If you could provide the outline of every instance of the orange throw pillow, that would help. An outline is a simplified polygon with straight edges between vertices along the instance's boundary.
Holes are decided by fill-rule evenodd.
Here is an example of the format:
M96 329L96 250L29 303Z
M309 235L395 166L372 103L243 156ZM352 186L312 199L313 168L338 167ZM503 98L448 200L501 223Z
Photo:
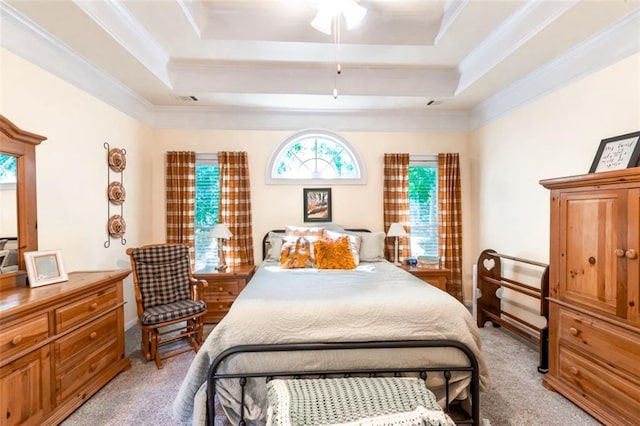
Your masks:
M285 240L282 246L279 265L282 268L286 269L309 268L315 267L311 253L311 244L305 237L299 237L296 239Z
M355 269L356 265L350 247L350 242L348 236L346 236L334 241L330 240L319 240L314 243L315 258L317 269Z

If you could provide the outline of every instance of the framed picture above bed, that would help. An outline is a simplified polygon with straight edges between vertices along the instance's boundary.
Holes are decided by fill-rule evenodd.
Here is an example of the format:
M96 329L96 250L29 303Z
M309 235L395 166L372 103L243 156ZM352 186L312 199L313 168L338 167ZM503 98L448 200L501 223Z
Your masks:
M601 141L597 152L590 169L589 173L635 167L639 165L640 153L640 131L605 139Z
M303 188L304 222L332 222L331 188Z

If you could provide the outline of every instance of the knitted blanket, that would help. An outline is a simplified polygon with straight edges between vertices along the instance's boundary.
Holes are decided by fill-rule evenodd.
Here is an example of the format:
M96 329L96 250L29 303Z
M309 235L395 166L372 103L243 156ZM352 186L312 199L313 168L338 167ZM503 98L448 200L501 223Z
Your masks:
M268 409L267 426L328 425L336 426L359 425L386 425L409 426L413 425L442 426L455 425L438 404L433 393L427 389L423 380L412 378L375 378L354 377L350 378L279 380L271 380L267 386Z

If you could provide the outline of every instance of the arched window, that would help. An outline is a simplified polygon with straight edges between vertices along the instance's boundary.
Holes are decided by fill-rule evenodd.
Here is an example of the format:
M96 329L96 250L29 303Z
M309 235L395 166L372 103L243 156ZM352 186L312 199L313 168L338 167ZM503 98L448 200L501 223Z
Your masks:
M366 183L366 176L363 164L356 152L347 141L336 134L325 130L305 130L288 137L274 152L267 168L266 182L271 184L294 183L298 184L305 183L362 184Z

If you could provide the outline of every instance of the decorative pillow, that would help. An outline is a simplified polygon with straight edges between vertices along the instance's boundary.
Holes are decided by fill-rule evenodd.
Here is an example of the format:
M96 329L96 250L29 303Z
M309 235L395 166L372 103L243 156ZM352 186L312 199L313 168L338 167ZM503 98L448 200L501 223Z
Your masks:
M356 265L351 251L349 245L349 239L347 235L335 241L327 240L319 240L314 243L316 260L316 265L318 269L355 269Z
M349 231L348 233L352 235L356 235L362 238L359 255L360 255L360 261L370 262L381 261L385 260L384 255L384 247L386 234L383 232L353 232Z
M324 229L318 226L309 227L303 226L297 226L287 225L285 228L285 235L288 236L318 237L316 238L319 239L323 237L323 233Z
M347 234L343 232L337 232L325 229L323 239L337 240L345 236L349 238L349 246L352 253L355 264L358 265L360 261L360 257L359 255L361 244L362 239L359 235Z
M282 246L280 257L279 266L284 269L311 268L315 267L312 256L312 243L304 237L290 238L285 237Z
M273 232L269 232L268 236L269 248L265 260L279 261L282 249L283 239L284 234L280 233Z

